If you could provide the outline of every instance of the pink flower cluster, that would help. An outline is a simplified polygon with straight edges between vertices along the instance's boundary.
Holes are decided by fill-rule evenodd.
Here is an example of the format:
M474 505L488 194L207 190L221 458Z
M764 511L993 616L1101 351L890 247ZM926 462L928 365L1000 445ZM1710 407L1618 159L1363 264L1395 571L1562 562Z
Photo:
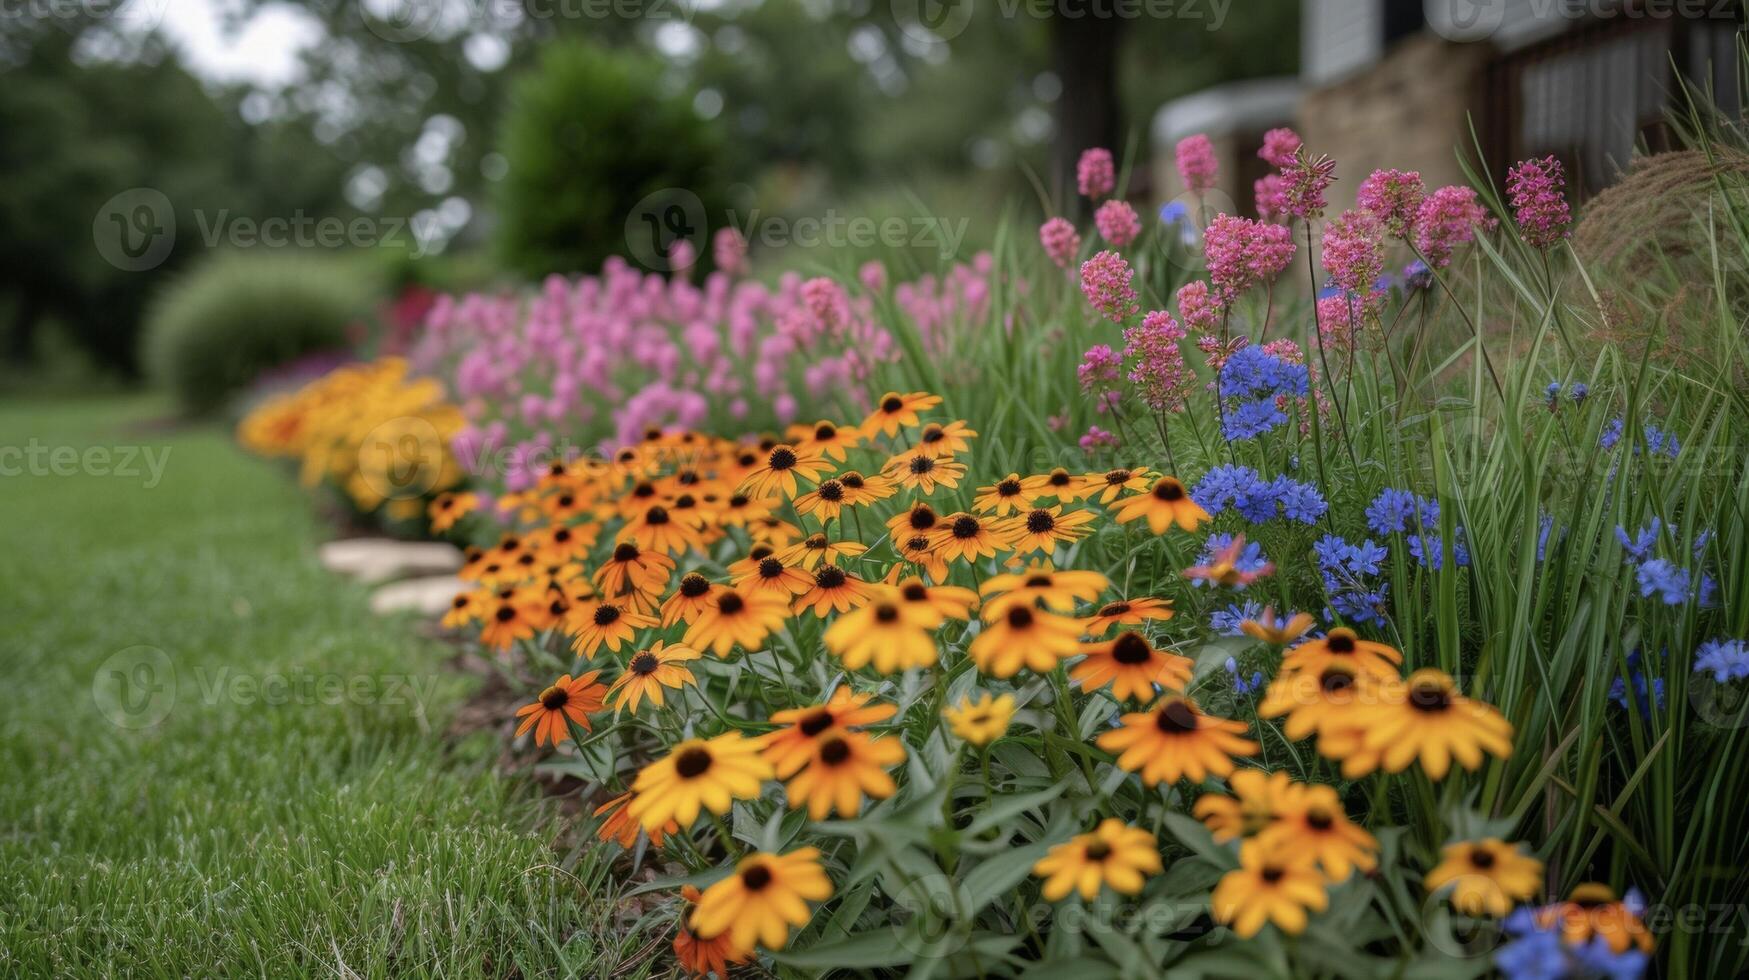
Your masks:
M1369 292L1383 272L1384 260L1383 225L1373 211L1351 208L1327 225L1322 237L1323 261L1327 272L1337 287L1347 294L1356 295Z
M1095 212L1095 224L1101 236L1113 246L1121 248L1131 243L1142 231L1140 220L1131 205L1121 199L1112 199L1103 203Z
M989 312L991 282L994 272L994 258L989 252L980 252L968 263L957 263L941 276L926 274L914 281L897 284L893 292L895 304L914 324L926 351L941 361L970 347L965 334L982 326Z
M1137 312L1136 294L1131 284L1134 273L1127 261L1115 251L1106 250L1098 253L1081 265L1081 289L1088 302L1108 320L1118 324Z
M1185 362L1179 342L1186 337L1186 330L1164 311L1151 311L1143 319L1142 324L1125 330L1125 357L1133 363L1129 378L1143 402L1154 412L1182 410L1186 396L1194 387L1195 375Z
M1449 264L1456 249L1472 241L1478 227L1486 228L1491 220L1472 188L1454 185L1440 188L1427 197L1420 207L1413 227L1415 246L1432 269L1444 268Z
M1073 224L1063 217L1052 217L1043 223L1039 229L1040 242L1046 253L1055 264L1066 270L1081 248L1081 239Z
M1294 162L1296 155L1302 144L1302 140L1294 130L1283 127L1269 130L1265 133L1257 155L1271 166L1279 170L1287 167Z
M578 452L595 443L608 450L632 441L651 426L707 427L713 420L729 418L737 431L793 422L800 402L856 413L864 408L866 381L877 365L898 359L900 348L888 328L876 319L874 297L864 290L854 294L835 280L787 274L773 287L717 270L696 285L681 276L647 275L615 257L595 277L551 277L530 295L478 293L439 297L409 355L417 371L443 379L469 421L454 446L466 466L489 457L512 461L506 470L477 473L485 479L499 476L512 491L527 486L561 442ZM926 346L950 347L949 333L981 323L987 311L990 259L983 255L970 266L957 266L938 281L902 284L895 291L895 306L913 321ZM720 236L714 244L718 257L745 257L744 249Z
M1363 181L1357 193L1357 204L1377 217L1391 236L1400 238L1407 237L1426 195L1425 185L1419 172L1383 169L1376 170Z
M1096 200L1112 192L1115 187L1115 169L1113 157L1109 150L1104 148L1090 148L1082 152L1077 164L1077 184L1079 193L1083 196Z
M1511 205L1525 241L1534 248L1545 249L1566 238L1571 220L1570 209L1564 195L1564 168L1556 157L1549 157L1522 161L1509 170L1506 185Z
M1201 194L1215 187L1218 171L1218 162L1212 142L1206 135L1197 134L1179 141L1175 148L1176 167L1186 189L1195 194Z
M1334 181L1335 161L1326 156L1311 158L1301 146L1290 163L1282 169L1283 191L1282 209L1286 214L1309 221L1322 217L1327 206L1326 191Z
M1244 291L1254 286L1273 282L1293 259L1295 249L1290 230L1285 226L1221 214L1215 217L1205 232L1204 253L1215 295L1223 306L1229 305Z

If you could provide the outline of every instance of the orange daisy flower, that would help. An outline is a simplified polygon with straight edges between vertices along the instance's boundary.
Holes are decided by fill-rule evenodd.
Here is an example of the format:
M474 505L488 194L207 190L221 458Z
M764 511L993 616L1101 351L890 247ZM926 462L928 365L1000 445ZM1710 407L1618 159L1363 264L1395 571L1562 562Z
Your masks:
M567 673L541 692L535 702L517 710L516 716L523 719L515 733L517 738L534 728L536 746L546 743L554 746L570 736L569 723L577 724L586 731L593 731L588 715L603 708L605 688L595 682L598 670L574 678Z

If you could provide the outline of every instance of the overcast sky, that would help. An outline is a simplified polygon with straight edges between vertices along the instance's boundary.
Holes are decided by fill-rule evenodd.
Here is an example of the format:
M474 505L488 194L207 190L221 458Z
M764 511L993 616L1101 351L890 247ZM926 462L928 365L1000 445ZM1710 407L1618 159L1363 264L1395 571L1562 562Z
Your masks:
M177 44L188 67L201 76L224 81L247 81L269 86L281 84L296 77L300 49L320 39L322 29L313 18L288 4L267 5L237 33L226 33L216 0L135 0L135 2L159 5L161 30Z

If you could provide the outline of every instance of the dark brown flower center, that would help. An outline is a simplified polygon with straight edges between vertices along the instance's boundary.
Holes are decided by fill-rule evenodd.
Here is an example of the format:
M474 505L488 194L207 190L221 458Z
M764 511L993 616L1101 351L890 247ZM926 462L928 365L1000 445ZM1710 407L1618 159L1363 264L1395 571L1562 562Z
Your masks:
M1183 486L1177 480L1166 478L1156 484L1153 493L1156 498L1168 502L1174 502L1184 499L1185 493Z
M1489 850L1481 848L1473 848L1470 854L1470 862L1476 869L1485 870L1492 868L1496 862L1494 854Z
M521 542L519 538L512 536L507 536L501 540L499 548L506 553L518 550L521 546Z
M840 502L844 496L844 486L835 480L827 480L820 485L817 491L821 499L831 502Z
M927 538L922 536L914 536L906 543L906 550L916 553L923 553L929 551L929 542Z
M676 758L675 769L678 775L685 779L692 779L701 776L711 768L713 759L709 751L701 747L694 746L685 750Z
M933 510L925 506L920 506L913 509L909 515L910 526L915 530L927 530L933 527L937 521L937 517Z
M781 471L788 470L797 465L798 459L794 452L786 447L780 447L772 451L768 459L769 468L774 471Z
M1102 861L1111 855L1112 850L1108 842L1102 839L1097 839L1085 846L1084 851L1086 858L1091 861Z
M890 624L897 621L901 614L897 607L889 603L880 603L874 609L874 615L877 621L884 624Z
M920 441L926 444L938 442L946 436L944 432L939 426L931 425L924 429L920 436Z
M834 722L834 715L826 709L821 708L802 718L798 723L799 730L811 739L832 726Z
M681 581L679 588L682 595L688 598L697 598L706 594L710 588L710 582L701 575L694 573L688 573Z
M830 424L823 423L817 426L815 430L815 438L822 441L833 439L837 433L836 427Z
M516 619L516 612L514 608L509 606L500 606L495 613L496 620L501 623L506 623Z
M1122 601L1118 601L1107 604L1099 610L1099 615L1107 617L1120 616L1130 611L1131 606L1128 602Z
M749 553L750 560L761 561L770 556L774 553L775 549L769 545L763 544L754 546Z
M452 601L452 608L460 610L467 607L470 602L469 598L465 595L458 595Z
M635 485L632 491L632 496L641 499L655 496L657 492L656 488L653 483L646 481L642 481Z
M697 499L690 494L681 494L674 500L673 504L674 508L682 510L695 508L697 505Z
M1034 617L1030 609L1018 605L1009 609L1005 618L1010 627L1016 629L1026 629L1032 626L1034 622Z
M977 537L981 530L981 524L976 518L968 515L957 518L952 525L952 534L958 539L968 539Z
M1059 468L1050 474L1047 482L1054 487L1062 487L1067 485L1071 482L1072 478L1067 471Z
M1265 883L1272 885L1277 884L1285 875L1284 869L1274 866L1267 866L1260 871L1260 876Z
M785 570L783 564L775 558L766 558L758 564L758 573L761 578L769 580L781 577Z
M1123 469L1116 469L1108 472L1105 476L1106 482L1110 485L1116 486L1127 482L1132 476L1131 471Z
M1306 819L1307 825L1315 830L1322 831L1329 830L1334 824L1334 819L1332 815L1321 808L1315 808L1307 812Z
M608 626L619 620L621 613L617 607L605 604L598 607L593 614L593 620L597 626Z
M1174 700L1165 705L1156 715L1156 724L1159 731L1171 735L1180 735L1196 731L1198 726L1196 714L1187 703L1181 700Z
M734 494L729 498L728 503L729 507L736 509L743 508L750 502L750 498L742 494Z
M850 746L844 739L835 737L826 740L821 745L819 752L820 760L828 765L835 766L842 764L850 755Z
M865 480L859 473L853 472L847 472L838 479L843 485L852 489L862 489L865 485Z
M845 573L835 565L824 565L816 571L816 585L822 589L835 589L844 585L847 579Z
M543 691L540 697L540 701L544 708L550 711L555 711L564 707L568 702L570 698L569 692L563 688L552 686Z
M718 609L721 614L732 615L740 613L745 607L743 599L738 595L732 592L727 592L718 598Z
M912 457L909 466L910 472L915 475L923 475L932 471L935 466L935 462L933 458L919 455Z
M648 675L654 673L660 665L658 658L646 651L638 654L633 658L629 666L631 671L640 675Z
M1054 581L1051 575L1042 573L1028 576L1024 581L1024 585L1029 588L1048 588L1052 586Z
M1355 678L1352 673L1342 670L1326 670L1320 675L1319 682L1320 689L1327 695L1344 692L1352 688L1355 683Z
M771 884L773 876L769 868L762 864L756 864L747 868L740 873L742 884L747 891L756 892L763 890Z
M628 563L636 560L640 557L640 552L637 546L628 542L620 544L615 548L612 558L615 562Z
M1418 684L1410 689L1408 700L1411 706L1420 711L1430 713L1443 712L1451 707L1451 697L1444 687L1437 684Z
M804 545L808 550L826 550L829 546L829 539L823 534L815 534L805 540Z
M553 543L562 544L569 542L572 538L572 532L567 528L558 528L553 533Z
M1149 661L1153 651L1146 639L1134 632L1125 632L1114 641L1112 649L1112 656L1118 663L1128 665L1139 665Z
M1326 647L1330 652L1340 654L1352 654L1357 650L1356 637L1351 631L1339 628L1330 632L1326 639Z
M648 525L664 525L668 523L670 519L670 515L664 507L658 506L653 506L646 513L645 520Z
M557 504L562 509L570 509L575 503L575 496L568 494L564 494L557 498Z
M927 601L928 593L926 587L916 581L903 586L901 594L906 601L915 602Z
M1038 509L1030 512L1026 520L1026 525L1029 532L1037 534L1043 534L1051 532L1055 526L1055 517L1047 510Z
M999 496L1006 497L1015 496L1020 494L1022 490L1020 482L1012 479L1006 479L996 484L996 491Z
M902 409L904 403L898 396L890 396L883 400L881 407L884 412L889 413L896 413Z

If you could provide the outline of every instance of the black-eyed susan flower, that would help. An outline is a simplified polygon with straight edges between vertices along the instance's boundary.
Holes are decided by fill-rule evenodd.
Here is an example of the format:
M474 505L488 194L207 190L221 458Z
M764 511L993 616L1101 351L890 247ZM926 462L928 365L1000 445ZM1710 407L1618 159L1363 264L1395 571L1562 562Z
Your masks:
M887 720L897 713L896 705L872 702L873 694L855 692L848 687L839 686L824 704L780 711L771 716L771 722L782 727L764 736L764 756L772 765L777 779L787 779L809 761L821 737L829 732L854 729Z
M940 522L940 518L936 511L925 502L918 501L909 508L886 521L886 526L892 538L897 540L914 535L927 534L934 530Z
M624 671L608 689L616 715L622 710L636 711L644 698L661 707L665 702L664 689L678 689L696 683L696 679L685 663L699 659L700 653L683 645L668 645L659 639L646 649L634 651L628 661Z
M1556 930L1566 946L1575 947L1597 939L1606 944L1612 953L1619 954L1633 946L1646 953L1653 949L1654 940L1638 912L1627 903L1617 898L1614 891L1606 884L1592 882L1576 885L1567 900L1535 909L1531 918L1539 930Z
M566 630L572 637L574 651L586 658L592 657L603 646L615 652L634 639L639 630L657 626L657 620L637 611L622 600L591 597L575 603L566 614L565 621Z
M634 796L630 791L609 800L592 812L595 817L605 817L596 832L598 839L605 841L615 841L628 850L635 844L638 834L643 828L630 816L629 805ZM679 828L677 824L670 822L664 826L649 831L648 836L653 846L660 846L666 834L678 832Z
M1354 631L1346 627L1331 629L1324 637L1311 639L1296 646L1282 656L1283 673L1319 673L1327 664L1340 663L1351 665L1356 672L1383 680L1397 679L1402 657L1400 653L1386 644L1360 639Z
M1261 558L1255 544L1247 551L1244 535L1235 535L1223 546L1213 547L1216 538L1211 538L1211 548L1205 563L1183 570L1183 576L1197 584L1228 588L1243 588L1257 580L1273 573L1275 565Z
M847 669L856 670L871 663L879 673L890 674L909 669L929 666L938 662L938 651L922 613L909 607L890 586L873 587L867 604L840 616L825 631L823 639L829 651L838 657Z
M705 608L715 586L701 574L693 572L683 575L675 591L660 605L661 625L665 628L681 623L692 623Z
M1101 734L1096 741L1100 748L1117 755L1117 765L1126 771L1138 772L1146 786L1188 778L1195 784L1203 781L1211 774L1225 778L1234 771L1233 756L1249 756L1258 751L1258 744L1244 737L1248 727L1243 723L1204 714L1189 698L1169 694L1150 710L1121 716L1122 727Z
M1047 508L1039 506L1007 518L1006 527L1009 546L1018 554L1038 553L1048 556L1053 555L1059 545L1071 543L1087 535L1087 526L1098 517L1093 511L1085 510L1063 513L1060 505Z
M780 496L787 499L796 496L798 479L815 482L832 467L827 460L817 452L802 451L793 446L780 444L767 453L763 464L746 475L736 488L736 492L755 497Z
M1304 931L1310 911L1322 911L1329 905L1325 882L1311 853L1278 847L1267 848L1255 839L1244 841L1240 848L1240 867L1223 875L1211 895L1210 909L1213 920L1227 925L1241 938L1252 938L1269 922L1286 934L1296 935Z
M737 947L728 931L710 939L701 939L685 924L691 910L700 899L702 894L695 886L684 885L680 891L688 910L683 911L673 944L676 961L692 976L701 979L713 975L720 980L727 980L730 966L747 962L752 956L752 950Z
M913 450L893 456L883 465L882 474L901 488L913 489L924 495L933 494L937 487L956 488L966 472L965 465L949 457L932 455L921 450Z
M647 507L627 521L621 532L622 537L632 542L645 551L669 554L682 554L689 550L703 550L703 536L696 522L680 520L668 507L658 503Z
M1437 669L1427 668L1415 671L1407 679L1379 682L1375 697L1356 707L1355 722L1364 732L1364 747L1381 752L1380 767L1389 772L1400 772L1417 759L1431 780L1444 779L1453 758L1467 770L1479 769L1485 752L1503 758L1510 756L1513 727L1495 708L1461 695L1450 677Z
M1158 689L1182 691L1192 676L1193 660L1157 649L1141 633L1125 630L1111 640L1082 644L1079 649L1086 656L1070 670L1070 678L1087 691L1110 685L1115 699L1152 700Z
M852 818L859 812L863 798L884 799L893 795L898 787L885 769L903 762L907 754L899 738L876 738L860 732L835 731L824 734L818 739L805 766L786 782L787 804L792 810L806 806L811 820L822 820L835 811L842 817Z
M1345 778L1356 778L1378 768L1378 753L1365 750L1354 705L1371 697L1364 688L1377 680L1359 673L1354 663L1333 661L1316 671L1283 672L1269 687L1257 710L1262 718L1286 717L1283 728L1287 737L1296 741L1317 734L1319 754L1342 760Z
M1293 781L1285 771L1266 772L1253 768L1240 768L1228 776L1229 795L1208 792L1197 798L1192 815L1207 824L1216 843L1224 843L1238 838L1255 836L1274 821L1281 802L1287 795Z
M1095 637L1103 636L1115 626L1124 625L1139 625L1150 620L1168 620L1174 615L1171 600L1153 597L1142 597L1133 599L1122 599L1107 603L1084 621L1084 628L1087 635Z
M963 587L947 585L928 586L919 578L913 576L897 581L896 588L907 609L921 613L921 618L933 627L949 619L968 620L977 602L977 595L971 590Z
M1000 551L1009 549L1011 545L1010 531L998 521L964 512L947 515L931 533L933 537L933 550L945 561L964 560L972 563L981 557L993 557Z
M973 501L973 510L999 517L1031 508L1033 498L1024 491L1022 481L1018 474L1011 473L995 483L978 489Z
M970 441L979 434L971 429L964 420L956 420L945 424L933 423L926 424L919 433L917 449L938 456L952 456L969 449Z
M741 493L733 493L726 498L716 517L723 527L748 527L749 523L770 517L782 502L776 498L763 497L757 498Z
M805 533L796 526L773 516L767 516L749 521L745 528L753 541L777 548L784 548L803 538Z
M897 493L898 487L889 479L878 474L866 476L857 471L848 470L835 477L844 489L844 506L859 506L890 497Z
M498 591L481 611L482 626L480 639L483 645L500 652L508 650L516 641L531 639L537 631L536 622L541 616L541 603L520 589Z
M546 743L554 746L570 736L569 724L575 724L587 731L593 730L588 716L604 707L604 687L595 681L599 671L592 671L574 678L569 673L562 676L552 685L541 691L534 702L517 709L516 716L522 720L515 733L518 738L533 728L536 746Z
M945 581L949 573L946 561L935 549L935 538L926 534L911 534L904 537L895 539L895 547L900 557L926 574L935 582ZM899 566L895 566L892 573L895 578L899 573Z
M855 541L830 539L825 533L816 533L776 553L776 557L787 564L798 566L803 569L811 570L824 563L842 565L844 559L858 556L868 551L867 546Z
M722 588L714 591L684 635L684 643L694 649L707 650L720 657L727 657L736 646L750 652L760 649L771 634L782 628L790 615L789 602L777 595L736 588Z
M487 607L492 593L488 590L464 592L455 595L444 613L440 622L443 627L453 629L463 627L481 618L482 610Z
M592 576L592 580L602 594L611 597L630 591L659 594L664 591L674 568L674 561L665 554L657 551L643 548L631 541L620 541Z
M846 459L846 451L860 444L864 437L860 429L853 426L843 426L827 420L821 420L811 425L792 426L788 433L795 447L804 452L816 453L830 459L842 462Z
M1080 485L1080 479L1065 468L1057 467L1047 473L1028 476L1021 481L1021 493L1035 502L1053 500L1060 503L1072 502Z
M823 523L839 517L847 502L848 491L840 481L834 478L828 478L820 483L815 489L796 498L794 502L797 511L802 514L814 517Z
M1044 609L1015 604L1007 607L986 626L969 645L968 652L980 672L999 678L1013 677L1023 667L1038 673L1049 673L1063 659L1076 654L1081 631L1080 620L1055 614Z
M1147 490L1157 475L1147 468L1132 469L1120 467L1097 473L1086 473L1081 476L1073 492L1077 498L1095 500L1102 504L1108 504L1124 493L1140 493Z
M895 435L900 429L920 424L918 413L940 404L941 397L922 392L914 392L906 394L889 391L878 400L874 409L860 425L863 432L869 439L879 435Z
M832 895L832 885L820 865L818 849L805 847L782 856L758 851L740 860L733 873L705 889L687 923L700 938L711 938L728 933L735 948L752 951L756 943L772 950L783 949L792 927L804 925L811 916L806 903L827 901Z
M764 594L777 596L787 602L792 597L808 590L812 585L812 576L804 569L790 565L776 557L767 557L760 560L738 562L731 571L734 575L733 583L736 587L752 594Z
M1072 611L1077 601L1093 602L1110 584L1103 574L1087 570L1055 569L1051 564L1042 562L1029 566L1021 571L992 576L981 584L979 592L985 599L984 615L987 620L1000 616L1012 605L1031 606L1038 603L1060 612Z
M1278 618L1272 607L1266 607L1256 619L1244 619L1240 624L1240 628L1245 634L1270 645L1283 646L1296 640L1310 629L1315 621L1311 615L1301 612Z
M1277 802L1276 819L1258 835L1258 839L1267 849L1274 846L1304 850L1313 854L1330 882L1345 881L1356 869L1366 873L1376 867L1378 843L1371 835L1348 819L1336 791L1325 785L1293 784Z
M837 565L823 564L811 573L812 582L809 589L801 594L793 603L796 614L811 609L816 616L823 619L831 612L843 613L867 601L871 584L848 573Z
M543 565L566 564L585 557L597 541L599 534L599 525L591 524L574 525L555 525L532 535L532 549Z
M667 756L642 768L632 785L634 799L629 806L630 814L647 831L674 821L682 828L692 826L703 808L720 815L728 812L734 800L757 798L762 781L772 777L771 766L760 756L760 740L744 738L739 732L731 732L709 739L690 738L675 745Z
M984 746L1001 737L1007 732L1016 709L1016 699L1010 694L995 696L986 693L976 692L957 705L943 709L943 715L955 735L973 745Z
M1114 816L1102 821L1092 832L1078 835L1067 842L1055 846L1032 867L1033 874L1045 879L1041 894L1046 901L1058 901L1077 890L1082 899L1089 902L1097 897L1102 886L1108 886L1120 894L1135 895L1140 893L1147 877L1161 872L1163 868L1155 836L1146 830L1126 825Z
M1495 838L1453 843L1443 847L1441 862L1428 873L1423 884L1428 892L1449 889L1453 908L1465 916L1504 918L1515 905L1533 898L1543 887L1543 865L1541 861L1521 853L1517 845Z
M429 505L427 513L431 530L435 533L441 534L454 526L459 520L475 510L479 501L476 494L470 492L440 493Z
M1180 481L1171 476L1161 476L1152 483L1147 492L1119 500L1115 512L1115 518L1118 523L1129 523L1138 519L1145 519L1151 532L1157 535L1165 533L1168 528L1175 524L1183 531L1193 531L1211 516L1192 499Z

